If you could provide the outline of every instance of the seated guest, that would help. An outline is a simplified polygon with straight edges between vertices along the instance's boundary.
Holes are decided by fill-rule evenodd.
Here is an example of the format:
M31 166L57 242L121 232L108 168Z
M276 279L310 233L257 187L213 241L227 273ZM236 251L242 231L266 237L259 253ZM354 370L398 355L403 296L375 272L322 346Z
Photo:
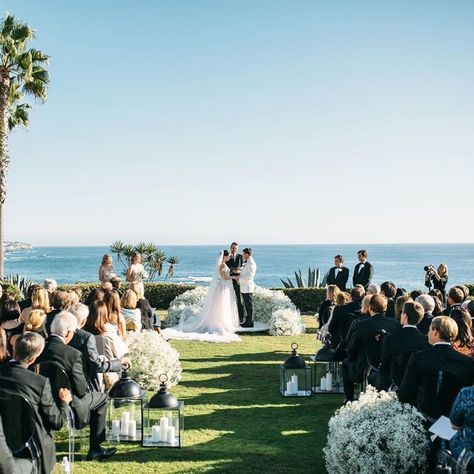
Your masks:
M118 329L118 333L121 338L125 340L126 334L126 323L121 311L121 302L119 292L116 290L113 290L105 292L104 297L104 302L106 303L108 311L108 321L111 323L116 325Z
M410 296L414 302L415 302L417 297L423 294L423 291L416 289L417 290L413 290L410 292Z
M456 285L455 287L460 289L463 293L463 303L469 296L470 292L469 287L468 287L465 285Z
M349 276L349 269L343 266L344 259L343 259L342 255L336 255L334 258L334 266L328 271L327 280L327 285L335 285L342 291L346 291L346 287Z
M28 287L27 294L27 298L22 301L19 302L19 305L22 312L24 309L32 306L32 302L31 300L33 292L35 288L39 288L40 286L36 284L33 284Z
M116 452L116 448L103 449L100 445L105 439L106 403L107 396L103 393L95 391L87 392L87 383L83 368L81 352L68 345L74 336L77 326L77 320L74 315L66 311L62 311L55 316L51 326L51 333L37 362L52 362L62 367L70 379L73 397L72 408L79 428L90 423L90 441L89 450L86 460L99 460L108 458Z
M466 308L469 312L471 316L471 318L474 318L474 300L470 300L467 305Z
M121 300L121 313L124 318L126 325L127 330L136 331L141 331L142 327L141 318L141 311L137 307L137 296L135 292L131 289L127 289L124 293ZM141 282L135 282L139 285Z
M47 315L51 310L50 301L49 296L47 290L41 287L37 286L32 290L31 301L31 306L24 308L21 313L20 317L21 321L25 322L29 313L34 309L43 310Z
M97 301L102 301L104 297L104 291L100 288L94 288L89 294L86 299L86 305L90 308Z
M463 450L474 452L474 387L464 387L459 393L452 407L450 418L453 429L457 431L457 432L449 442L450 449L454 457L458 458Z
M452 309L450 316L456 323L458 327L458 333L456 338L453 343L454 349L463 354L472 357L474 354L474 348L472 332L472 320L469 313L466 309L461 308L461 309Z
M433 312L435 308L435 301L432 296L423 294L418 297L416 301L423 307L424 313L423 318L417 326L422 333L427 335L433 318Z
M402 311L403 313L403 307L405 303L409 301L413 301L410 295L405 293L405 294L399 296L395 301L395 305L394 309L395 313L395 319L400 322Z
M113 289L118 291L121 289L121 285L122 281L120 277L116 276L112 278L111 278L110 282L112 285Z
M23 333L30 332L34 332L39 334L46 339L47 337L46 328L45 330L46 313L42 310L32 310L28 315L25 322L22 325ZM19 334L15 334L17 335L13 335L10 342L13 347Z
M435 303L435 307L432 313L434 317L439 316L443 316L444 310L445 309L444 307L441 299L435 296L432 296Z
M130 366L129 358L115 359L110 360L103 356L100 356L98 351L95 337L89 332L82 329L85 325L87 318L89 314L89 310L87 306L81 303L77 303L70 308L70 312L76 316L78 327L69 345L81 352L82 356L84 371L88 385L89 391L101 391L101 386L97 373L116 372L121 373L122 365Z
M381 290L381 289L380 285L376 284L369 284L366 290L366 295L368 296L378 294L380 294Z
M1 327L5 330L7 338L7 342L11 340L12 336L20 334L23 332L23 325L20 319L20 308L17 302L13 300L10 300L5 302L3 306Z
M57 314L61 313L60 312L68 310L71 304L71 300L69 292L64 291L56 291L53 302L53 309L47 314L46 325L46 329L49 335L50 333L50 329L52 322Z
M336 285L332 285L332 284L327 286L326 293L326 299L322 303L319 309L318 315L319 323L319 327L322 328L326 324L327 324L331 316L336 305L336 299L340 291Z
M6 333L4 329L0 327L0 365L6 362L8 362L10 355L8 347Z
M464 299L464 291L457 287L452 287L449 291L447 299L448 306L446 308L443 313L446 316L450 316L451 311L456 308L460 308L461 305Z
M74 305L75 304L79 303L80 299L78 294L76 291L72 290L68 291L68 292L70 300L70 304L69 305L70 307Z
M28 367L34 364L37 358L42 351L45 343L44 338L35 333L26 333L19 336L15 344L14 353L14 359L7 364L0 366L0 390L5 389L26 398L31 404L34 410L33 421L35 428L35 439L41 455L40 460L40 473L50 473L54 470L56 460L53 430L59 430L63 425L63 421L67 416L67 405L73 400L68 389L60 389L58 394L60 402L59 408L53 398L50 383L48 379L29 370Z
M408 359L410 354L418 351L428 349L429 345L427 336L419 331L417 327L424 315L424 310L421 304L417 302L405 302L401 318L402 330L388 336L384 340L382 346L381 360L377 388L380 390L387 390L394 383L397 387L401 383ZM393 367L394 360L402 354L406 354L406 360L398 367Z
M328 329L331 336L331 340L333 347L337 348L339 344L346 336L349 330L349 328L353 320L361 314L361 303L366 291L362 285L357 285L351 290L350 297L350 301L342 305L339 305L335 307Z
M433 289L429 291L428 294L429 295L433 297L438 297L442 303L443 301L443 294L440 290L436 289Z
M49 300L52 303L54 301L55 295L57 288L57 282L53 279L48 278L44 280L43 287L48 292Z
M346 349L348 356L343 363L343 378L344 390L347 401L352 401L354 397L354 383L361 382L365 371L369 365L369 359L375 368L379 365L380 354L379 339L378 335L382 330L389 334L393 334L400 330L400 323L394 319L385 317L385 312L387 308L387 298L382 295L373 295L370 300L369 311L370 315L369 319L357 322L353 328L353 332Z
M474 381L474 360L456 351L451 344L456 338L458 331L456 321L443 315L432 320L428 336L429 342L432 347L426 350L415 353L410 357L399 391L399 398L402 403L408 403L415 406L429 417L438 416L439 407L437 405L437 400L433 392L439 384L439 372L449 372L456 375L466 386L472 385Z
M394 283L389 281L381 283L381 292L387 299L387 309L384 316L395 319L395 302L394 297L395 299L397 289Z
M155 328L159 330L161 326L161 322L154 312L149 302L145 297L143 289L143 285L140 284L140 282L132 282L130 286L135 293L137 297L137 303L136 307L140 310L141 314L142 329L151 329Z

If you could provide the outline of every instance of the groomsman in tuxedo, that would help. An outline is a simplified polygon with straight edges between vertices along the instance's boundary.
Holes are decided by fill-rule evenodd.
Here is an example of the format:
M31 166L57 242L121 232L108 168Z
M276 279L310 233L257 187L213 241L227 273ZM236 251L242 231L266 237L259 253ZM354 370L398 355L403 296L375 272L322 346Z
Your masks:
M358 251L358 255L359 263L354 267L353 282L354 286L358 284L362 285L366 290L373 276L373 266L368 262L367 258L368 254L366 250L362 249Z
M243 263L243 259L242 255L238 253L238 244L235 242L231 242L229 260L226 264L230 270L231 276L239 276L239 270ZM232 280L236 298L237 304L240 323L244 322L244 311L241 296L240 286L236 279Z
M327 285L335 285L342 291L346 291L346 287L349 276L349 270L343 266L344 258L339 254L334 257L334 262L335 266L330 269L328 273L327 280Z

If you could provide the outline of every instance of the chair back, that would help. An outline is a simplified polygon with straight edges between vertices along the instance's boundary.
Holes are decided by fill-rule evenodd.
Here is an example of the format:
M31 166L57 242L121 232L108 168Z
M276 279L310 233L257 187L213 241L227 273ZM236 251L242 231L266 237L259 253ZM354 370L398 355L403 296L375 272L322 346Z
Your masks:
M59 389L64 388L69 389L72 393L72 388L71 383L69 377L65 371L60 365L55 362L44 361L39 363L34 366L34 371L39 374L49 379L54 399L58 403L58 397Z
M32 441L35 434L34 414L34 410L30 402L23 396L5 389L0 388L0 414L7 444L14 455L28 449Z

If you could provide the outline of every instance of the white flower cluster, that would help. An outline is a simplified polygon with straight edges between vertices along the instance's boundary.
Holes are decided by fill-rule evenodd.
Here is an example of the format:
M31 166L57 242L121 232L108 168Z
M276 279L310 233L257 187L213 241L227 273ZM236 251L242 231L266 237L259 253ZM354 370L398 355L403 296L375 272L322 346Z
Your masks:
M426 433L423 427L423 416L414 407L399 402L394 392L377 392L375 388L368 386L367 390L361 395L358 401L348 403L336 412L329 422L328 443L324 451L327 472L337 474L353 473L368 474L378 473L382 474L425 472L427 456L427 441Z
M131 360L131 375L143 389L153 391L159 390L160 383L159 376L164 373L168 376L168 385L176 385L181 377L182 368L179 359L179 352L163 339L161 335L154 331L131 332L127 337L126 341L129 347L129 356Z
M292 302L282 291L265 289L258 286L253 294L254 316L254 320L266 324L269 328L269 333L274 336L291 335L298 335L304 332L304 325L300 312ZM187 319L196 316L202 307L207 293L207 287L199 286L194 289L181 294L172 301L166 319L166 327L176 326L183 315Z

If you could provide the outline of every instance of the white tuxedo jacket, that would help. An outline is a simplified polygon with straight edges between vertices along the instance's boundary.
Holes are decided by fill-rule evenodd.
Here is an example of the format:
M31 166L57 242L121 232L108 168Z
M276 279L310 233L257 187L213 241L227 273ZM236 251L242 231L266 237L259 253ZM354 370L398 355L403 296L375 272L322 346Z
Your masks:
M247 262L243 264L239 278L240 288L240 293L253 293L255 289L254 277L255 277L257 266L253 258L251 257Z

